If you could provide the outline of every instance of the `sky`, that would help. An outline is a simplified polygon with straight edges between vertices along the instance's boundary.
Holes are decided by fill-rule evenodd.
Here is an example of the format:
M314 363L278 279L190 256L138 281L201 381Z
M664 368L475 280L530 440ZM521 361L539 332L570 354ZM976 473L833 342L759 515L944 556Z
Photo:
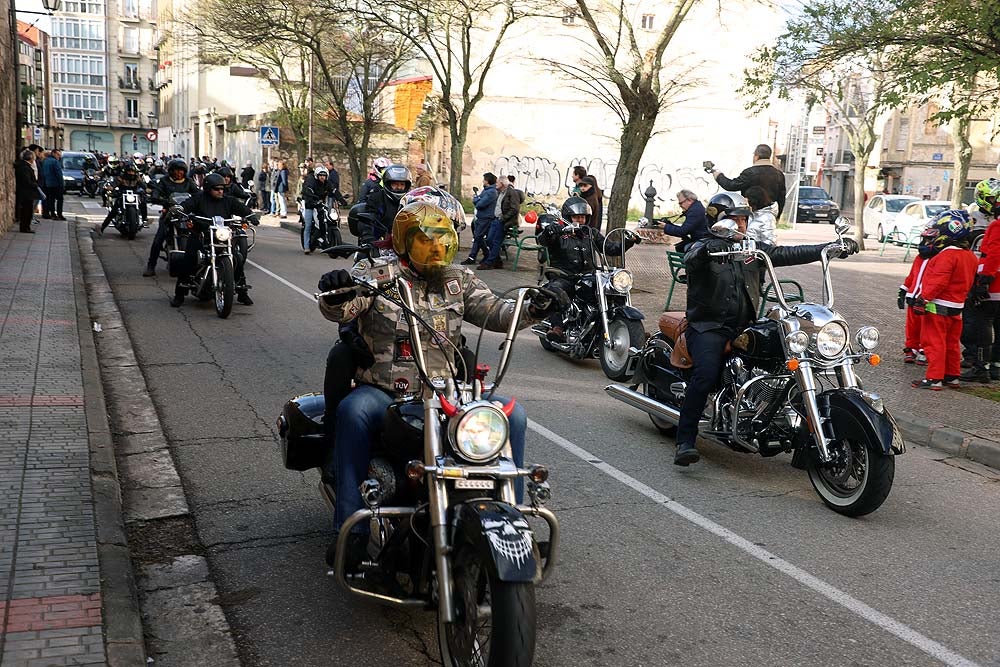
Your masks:
M50 33L50 20L48 16L42 16L18 12L17 17L20 21L27 23L30 25L35 25L44 32ZM15 7L20 10L39 11L44 11L41 0L14 0Z

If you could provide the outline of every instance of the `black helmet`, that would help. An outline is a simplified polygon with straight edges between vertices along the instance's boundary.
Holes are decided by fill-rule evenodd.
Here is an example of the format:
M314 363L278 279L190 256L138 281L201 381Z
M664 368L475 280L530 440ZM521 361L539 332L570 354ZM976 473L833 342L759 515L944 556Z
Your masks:
M203 182L203 190L207 192L216 187L225 187L225 182L222 176L217 173L213 173L206 176Z
M193 173L195 174L204 175L206 172L206 167L204 163L196 162L193 168Z
M233 175L232 171L227 165L216 170L215 174L216 173L224 178L228 178L232 179Z
M724 216L728 211L736 206L736 202L731 195L724 193L720 193L713 196L709 201L706 211L706 216L710 224L714 223Z
M572 222L572 216L581 215L586 215L588 225L593 212L591 206L582 198L578 196L571 196L563 203L560 212L562 220L567 224Z
M382 173L381 185L385 193L394 201L398 203L401 199L403 195L411 189L411 176L409 170L403 165L396 164L388 166ZM396 190L392 188L391 183L403 183L405 187L401 190Z
M167 170L168 174L172 175L174 171L179 170L183 171L183 176L186 177L187 175L188 167L187 163L183 160L179 159L173 159L168 162L167 166Z

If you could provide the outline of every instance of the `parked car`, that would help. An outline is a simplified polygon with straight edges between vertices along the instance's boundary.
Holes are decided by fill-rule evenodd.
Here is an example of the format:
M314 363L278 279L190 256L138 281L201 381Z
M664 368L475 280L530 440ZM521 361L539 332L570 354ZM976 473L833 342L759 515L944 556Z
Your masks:
M862 222L865 237L875 235L879 242L883 241L886 233L893 229L895 218L906 205L921 200L917 197L905 195L877 194L870 199L863 209L863 218Z
M86 152L73 152L67 151L62 153L61 159L64 177L64 182L66 191L75 191L81 194L81 190L83 182L83 176L86 169L98 169L98 162L96 158L93 154Z
M840 209L823 188L808 186L799 186L796 222L823 222L832 223L840 216Z
M921 230L935 217L942 212L948 210L951 205L949 200L919 200L907 204L894 218L891 226L884 227L885 234L889 234L894 230L900 234L893 240L900 241L906 241L917 229Z

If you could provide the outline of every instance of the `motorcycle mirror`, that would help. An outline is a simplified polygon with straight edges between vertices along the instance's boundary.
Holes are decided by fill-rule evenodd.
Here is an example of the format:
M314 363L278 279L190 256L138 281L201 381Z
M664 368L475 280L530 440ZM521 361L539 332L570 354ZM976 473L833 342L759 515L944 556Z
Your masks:
M840 216L835 220L834 224L836 233L841 236L847 233L850 229L850 223L848 219L844 216Z
M332 258L346 258L356 253L364 252L365 248L355 245L340 245L329 247L319 251L330 255Z
M720 238L728 240L733 240L741 234L735 221L728 219L723 219L712 225L711 230L712 234Z

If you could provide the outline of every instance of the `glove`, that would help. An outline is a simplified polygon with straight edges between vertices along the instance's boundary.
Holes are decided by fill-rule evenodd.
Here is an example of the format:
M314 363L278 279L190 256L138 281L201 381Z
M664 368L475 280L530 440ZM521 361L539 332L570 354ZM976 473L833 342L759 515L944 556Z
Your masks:
M325 292L352 286L355 284L349 272L343 269L339 269L327 273L322 276L318 283L318 288L321 292ZM352 290L341 294L331 295L327 295L323 297L324 301L329 305L337 305L348 301L355 297L356 291Z
M905 307L906 289L901 287L898 291L897 301L897 305L899 309L903 310Z
M969 299L977 306L984 302L989 300L989 287L995 277L977 274L975 282L970 292Z
M246 220L255 226L259 226L260 222L259 218L256 214L252 214L246 218Z
M704 171L707 173L712 173L715 167L714 162L710 161L704 161L703 164Z
M912 309L915 315L925 315L928 311L927 306L927 302L923 298L918 296L914 298Z

